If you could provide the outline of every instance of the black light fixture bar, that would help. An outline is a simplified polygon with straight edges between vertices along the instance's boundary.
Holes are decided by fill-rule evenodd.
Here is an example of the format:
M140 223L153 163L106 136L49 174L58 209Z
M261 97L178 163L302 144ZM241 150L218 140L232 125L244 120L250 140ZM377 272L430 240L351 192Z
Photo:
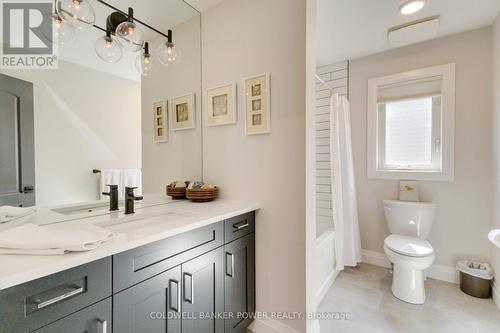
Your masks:
M139 23L149 29L166 38L167 38L168 42L172 42L172 31L169 29L167 34L166 34L151 26L138 19L134 16L134 21ZM98 2L118 12L119 12L128 17L128 13L123 11L116 7L102 0L97 0L97 2ZM95 27L102 30L101 28L94 25L94 27Z

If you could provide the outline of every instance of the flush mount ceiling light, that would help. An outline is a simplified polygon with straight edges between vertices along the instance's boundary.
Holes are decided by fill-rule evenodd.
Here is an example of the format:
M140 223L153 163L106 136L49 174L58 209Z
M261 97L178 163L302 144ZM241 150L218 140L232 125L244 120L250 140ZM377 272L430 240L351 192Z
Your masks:
M425 5L426 4L426 0L408 0L400 6L400 10L401 14L406 15L414 14L415 13L421 10Z

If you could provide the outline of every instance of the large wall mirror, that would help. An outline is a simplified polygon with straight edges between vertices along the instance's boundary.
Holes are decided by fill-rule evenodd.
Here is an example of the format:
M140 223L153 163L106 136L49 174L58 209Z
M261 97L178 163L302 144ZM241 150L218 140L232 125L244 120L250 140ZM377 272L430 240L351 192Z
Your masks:
M143 34L143 40L148 42L149 58L145 68L137 59L146 50L132 51L114 35L106 42L106 33L93 25L80 29L74 27L74 39L57 46L58 69L1 69L0 90L0 205L28 206L34 205L43 207L100 200L102 170L119 169L142 170L142 193L164 192L166 184L174 180L196 180L202 178L201 125L201 46L200 14L182 0L151 0L147 1L107 0L108 6L97 0L90 2L95 14L95 25L105 29L109 15L118 9L128 14L128 7L133 7L135 22ZM177 55L172 63L166 54L160 62L158 51L161 45L164 52L169 29ZM146 23L165 35L143 26L140 22ZM141 75L140 71L148 71L146 76ZM114 48L118 42L121 46L118 50Z

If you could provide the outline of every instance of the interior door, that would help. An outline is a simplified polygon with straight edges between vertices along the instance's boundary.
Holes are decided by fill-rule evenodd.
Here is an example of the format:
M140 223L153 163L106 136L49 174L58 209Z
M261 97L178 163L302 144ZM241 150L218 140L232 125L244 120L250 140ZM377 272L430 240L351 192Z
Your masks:
M33 83L14 78L0 73L0 205L27 206L33 206L35 202L34 184L35 180L34 169L34 131L33 108Z

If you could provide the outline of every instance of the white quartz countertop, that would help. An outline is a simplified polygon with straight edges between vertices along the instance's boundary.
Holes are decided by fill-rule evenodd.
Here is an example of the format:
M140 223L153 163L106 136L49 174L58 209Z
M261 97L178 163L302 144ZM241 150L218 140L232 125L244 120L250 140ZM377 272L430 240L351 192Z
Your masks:
M57 223L46 226L61 229L76 230L90 224L96 225L111 230L114 234L111 239L95 250L84 252L73 252L62 255L50 256L0 255L0 290L4 289L43 277L125 251L233 217L259 209L258 203L218 199L212 202L204 203L194 203L186 201L178 201L146 207L138 210L132 215L126 215L122 212L113 213Z

